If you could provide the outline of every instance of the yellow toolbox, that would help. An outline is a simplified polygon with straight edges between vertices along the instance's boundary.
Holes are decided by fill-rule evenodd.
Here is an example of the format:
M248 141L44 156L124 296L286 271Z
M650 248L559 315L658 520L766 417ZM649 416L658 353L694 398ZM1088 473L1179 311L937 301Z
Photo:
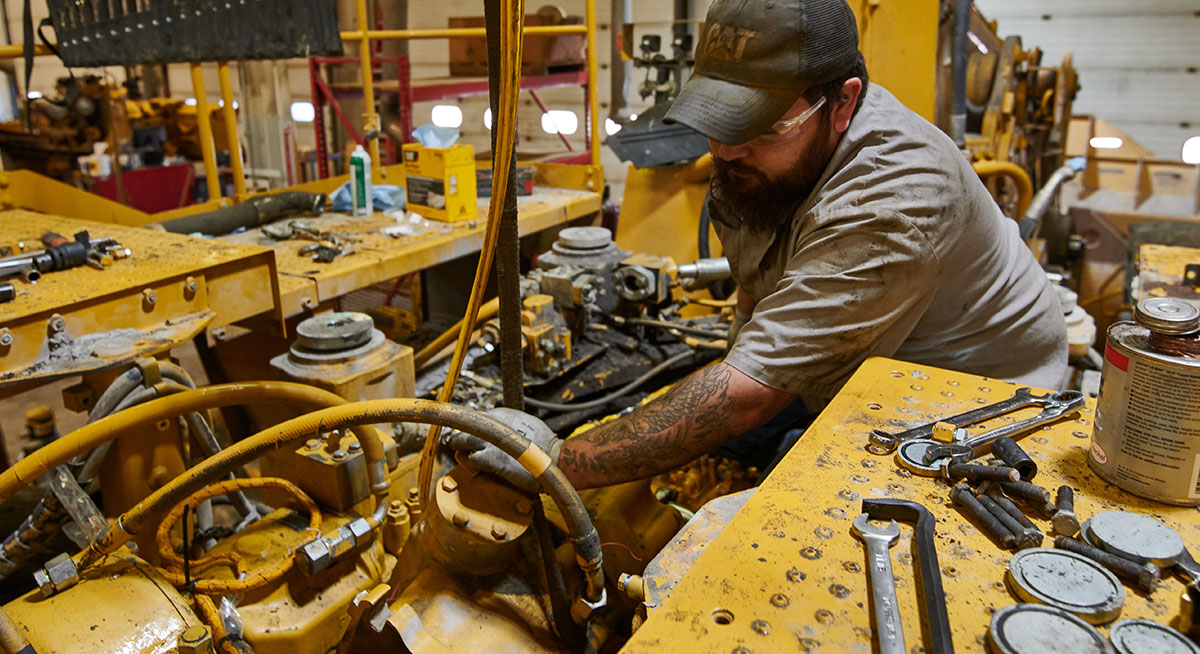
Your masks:
M404 144L402 148L406 181L408 210L430 219L451 222L474 219L478 211L478 201L473 146L456 144L446 148L430 148L417 143Z

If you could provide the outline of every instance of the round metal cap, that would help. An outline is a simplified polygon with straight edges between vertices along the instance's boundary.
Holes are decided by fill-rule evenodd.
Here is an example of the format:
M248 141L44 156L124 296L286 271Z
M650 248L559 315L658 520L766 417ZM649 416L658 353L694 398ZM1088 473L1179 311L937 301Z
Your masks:
M355 312L337 312L312 317L301 322L296 328L297 338L295 345L302 348L319 351L334 351L348 349L360 346L370 341L374 326L372 318L367 314Z
M1049 548L1033 548L1021 551L1010 559L1006 580L1012 592L1024 601L1041 603L1070 612L1093 624L1103 624L1118 618L1125 599L1124 587L1114 575L1099 564L1085 557L1067 551Z
M1181 633L1165 625L1145 619L1129 619L1116 622L1110 628L1109 638L1118 654L1200 654L1200 648Z
M1154 332L1167 335L1181 335L1192 334L1200 330L1200 309L1185 301L1169 297L1143 299L1137 304L1134 315L1135 322Z
M990 650L1002 654L1113 654L1112 646L1094 627L1077 617L1059 609L1038 604L1017 604L1002 608L994 613L989 629Z
M598 249L603 248L612 242L612 232L605 227L587 226L585 227L574 227L566 228L560 231L557 238L557 243L564 247L572 249Z
M1147 561L1163 567L1174 565L1185 549L1184 541L1175 530L1155 518L1125 511L1109 511L1093 516L1089 522L1089 536L1100 548L1124 557L1140 561Z

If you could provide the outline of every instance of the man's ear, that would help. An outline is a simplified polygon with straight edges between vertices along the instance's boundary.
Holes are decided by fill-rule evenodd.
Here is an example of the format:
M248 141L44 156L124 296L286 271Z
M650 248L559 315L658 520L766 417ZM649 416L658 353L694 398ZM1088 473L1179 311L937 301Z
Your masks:
M838 101L833 108L833 126L836 132L843 133L847 130L859 97L863 89L863 83L860 78L854 77L844 82Z

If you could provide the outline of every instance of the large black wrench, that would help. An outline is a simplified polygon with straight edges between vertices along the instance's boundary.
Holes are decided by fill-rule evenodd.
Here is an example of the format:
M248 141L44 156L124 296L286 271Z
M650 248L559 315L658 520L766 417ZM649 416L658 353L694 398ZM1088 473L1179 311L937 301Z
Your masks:
M888 520L911 523L915 525L912 541L918 570L917 591L924 599L921 613L923 637L929 654L953 654L954 650L934 537L935 517L921 504L905 500L879 498L862 500L862 509L871 519Z

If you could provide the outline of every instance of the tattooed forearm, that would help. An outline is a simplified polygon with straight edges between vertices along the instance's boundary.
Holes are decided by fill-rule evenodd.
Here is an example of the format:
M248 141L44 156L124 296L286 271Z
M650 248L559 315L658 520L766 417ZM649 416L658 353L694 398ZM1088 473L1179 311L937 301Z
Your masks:
M694 373L680 382L662 397L639 408L626 417L597 427L567 441L558 465L578 488L617 483L644 478L673 469L717 447L730 437L761 424L794 397L760 385L725 363L717 363Z

